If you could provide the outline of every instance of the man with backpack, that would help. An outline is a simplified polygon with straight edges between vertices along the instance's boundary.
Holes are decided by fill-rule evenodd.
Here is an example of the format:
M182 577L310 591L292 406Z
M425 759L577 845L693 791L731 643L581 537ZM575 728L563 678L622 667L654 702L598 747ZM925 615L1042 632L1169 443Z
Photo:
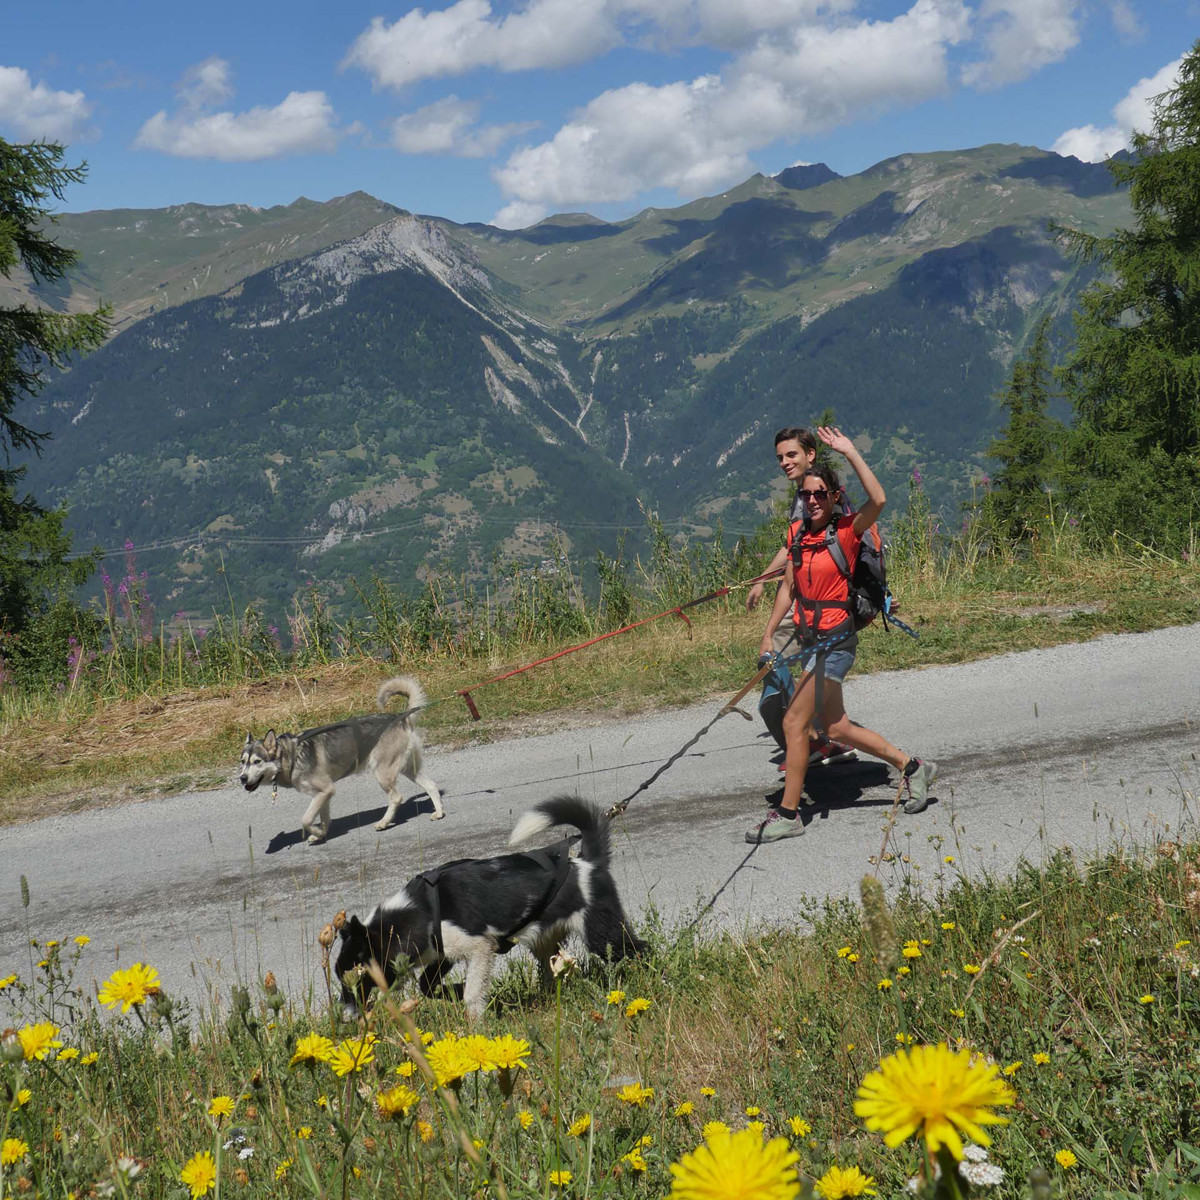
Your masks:
M858 627L873 614L869 588L854 584L864 538L875 524L886 503L885 491L850 439L835 428L818 428L819 439L852 465L868 498L858 513L837 515L835 504L842 487L835 471L825 465L808 464L797 489L806 513L789 527L788 563L759 652L770 655L774 636L786 612L791 609L806 654L798 662L803 672L782 722L786 741L786 773L783 800L746 834L746 841L757 844L800 835L806 831L797 814L809 760L809 736L818 720L829 736L893 765L902 772L909 795L904 811L914 814L925 809L938 768L895 747L878 733L850 721L843 704L842 685L854 662Z
M796 489L817 455L817 442L812 433L804 427L785 427L775 434L775 452L780 468ZM793 679L788 667L782 665L765 679L759 707L760 714L782 751L787 749L782 725L784 713L793 693ZM832 764L851 760L857 757L853 747L831 740L818 725L810 741L809 765ZM800 647L799 636L790 611L781 620L772 640L772 649L784 656L795 653ZM796 491L789 515L789 528L807 515L803 499ZM745 605L750 612L757 606L765 586L759 583L751 586ZM785 542L764 573L782 569L787 561L788 547Z

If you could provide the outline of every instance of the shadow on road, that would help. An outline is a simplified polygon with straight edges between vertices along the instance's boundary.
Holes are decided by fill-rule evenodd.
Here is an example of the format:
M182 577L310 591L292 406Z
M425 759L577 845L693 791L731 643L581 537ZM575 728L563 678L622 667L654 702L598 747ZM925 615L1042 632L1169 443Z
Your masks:
M805 802L801 803L800 816L806 826L816 819L827 819L835 810L866 806L891 808L895 800L896 778L885 763L857 761L809 770L805 782ZM779 804L784 790L780 787L765 797L770 805ZM930 797L930 806L937 803L936 797Z
M326 840L330 841L381 819L386 811L386 805L339 817L333 818L330 823L330 832ZM396 820L386 833L402 826L414 817L434 812L432 800L423 792L409 799L398 809ZM272 837L265 850L265 854L273 854L307 842L298 824L292 831L281 831Z

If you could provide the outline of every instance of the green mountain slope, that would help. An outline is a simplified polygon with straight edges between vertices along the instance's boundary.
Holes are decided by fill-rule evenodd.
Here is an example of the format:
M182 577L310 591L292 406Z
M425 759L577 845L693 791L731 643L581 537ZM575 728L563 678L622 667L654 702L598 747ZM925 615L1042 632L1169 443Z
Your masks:
M65 311L82 311L104 300L113 306L116 331L152 313L202 296L218 294L247 276L276 264L308 254L357 235L398 215L401 211L360 191L321 204L301 198L290 205L261 209L241 204L214 206L185 204L159 210L122 209L61 215L53 230L57 241L80 252L80 265L55 287L31 289L28 278L18 272L11 281L0 280L0 306L33 298Z
M724 194L612 224L570 213L515 232L389 213L368 197L347 198L350 224L388 217L351 237L252 272L255 254L283 254L262 224L221 239L216 218L188 243L209 255L205 287L223 270L234 283L209 296L147 315L46 391L23 419L56 435L45 458L30 465L34 493L68 502L82 544L189 542L155 551L157 577L178 606L203 610L215 598L217 556L275 607L307 577L337 582L376 564L402 582L430 564L481 574L491 561L544 556L552 523L582 552L611 545L621 525L639 526L638 497L685 525L749 529L770 505L773 429L814 420L827 406L868 448L886 486L902 501L906 477L919 465L946 517L954 519L999 422L994 394L1032 326L1047 311L1065 326L1074 297L1090 277L1048 237L1048 219L1104 233L1123 220L1129 207L1103 168L1020 146L990 146L968 151L899 156L846 179L818 165L751 179ZM154 237L123 249L143 291L155 280L155 256L177 272L186 256L165 215ZM324 224L307 223L305 237L319 241L339 228L328 205ZM294 204L271 220L295 222L313 213ZM88 259L118 262L116 241Z

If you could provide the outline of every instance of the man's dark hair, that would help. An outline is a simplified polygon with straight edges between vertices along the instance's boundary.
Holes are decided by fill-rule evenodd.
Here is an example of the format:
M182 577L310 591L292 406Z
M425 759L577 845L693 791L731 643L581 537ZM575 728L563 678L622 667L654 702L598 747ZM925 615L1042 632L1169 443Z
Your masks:
M815 453L817 449L817 443L815 437L809 429L802 427L786 427L779 430L774 436L774 445L777 446L782 442L790 440L797 440L809 453Z

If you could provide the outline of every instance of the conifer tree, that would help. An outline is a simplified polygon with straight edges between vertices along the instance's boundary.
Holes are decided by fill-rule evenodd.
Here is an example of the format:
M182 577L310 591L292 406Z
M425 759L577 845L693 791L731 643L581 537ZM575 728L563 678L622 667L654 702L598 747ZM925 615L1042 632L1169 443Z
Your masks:
M32 617L47 606L53 594L83 582L95 567L94 559L67 560L71 539L64 529L65 511L43 509L32 496L18 494L24 468L11 466L12 451L38 451L47 436L22 423L15 414L18 401L36 395L48 370L68 366L72 356L102 344L107 330L107 310L84 314L64 314L25 304L0 309L0 631L19 633ZM0 138L0 277L9 278L20 265L36 284L60 280L76 260L75 252L56 243L46 232L55 219L46 206L52 198L62 201L67 185L83 180L87 168L63 166L64 148L56 143L12 144Z
M1010 539L1018 540L1036 526L1036 520L1045 510L1045 491L1054 473L1053 456L1061 427L1047 416L1051 376L1048 330L1051 317L1047 314L1037 324L1027 356L1015 361L1001 400L1008 413L1008 421L1000 435L988 448L988 454L1001 463L989 498L1001 531Z
M1057 231L1079 258L1099 265L1103 276L1083 294L1075 322L1076 342L1060 376L1077 415L1066 463L1070 488L1104 537L1116 529L1163 546L1180 545L1200 514L1197 490L1200 485L1200 40L1183 59L1177 86L1155 100L1153 130L1134 134L1131 157L1108 163L1117 183L1129 187L1134 223L1106 238L1064 228Z

